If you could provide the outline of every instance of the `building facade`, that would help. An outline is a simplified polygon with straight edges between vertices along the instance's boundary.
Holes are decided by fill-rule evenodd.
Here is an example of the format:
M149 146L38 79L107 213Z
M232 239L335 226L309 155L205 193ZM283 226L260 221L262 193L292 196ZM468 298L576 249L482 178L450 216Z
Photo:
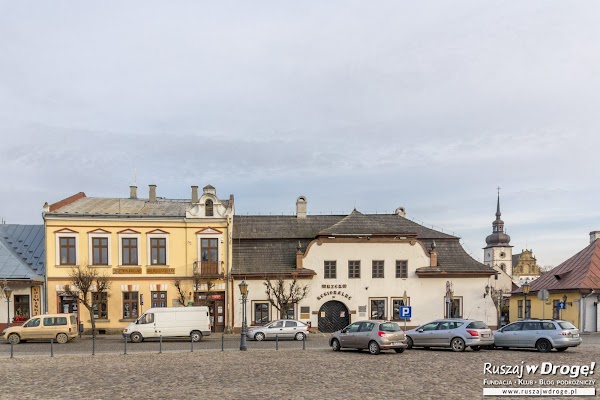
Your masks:
M269 302L265 289L265 280L280 277L290 283L295 279L301 285L309 286L309 295L292 308L286 315L308 323L315 329L324 332L332 332L354 321L364 319L390 319L414 327L437 318L450 317L462 317L482 320L492 326L497 326L498 314L493 301L484 291L497 276L493 269L472 259L460 245L459 238L421 226L405 218L405 211L401 207L393 214L365 215L355 210L348 215L308 215L306 211L306 197L298 197L296 216L234 216L234 260L232 274L234 278L236 294L240 296L237 284L243 280L248 283L249 292L246 313L250 325L259 325L280 317ZM402 319L399 313L402 305L412 306L412 316L409 320ZM235 327L240 328L242 314L240 309L236 314Z
M91 327L89 314L74 296L69 295L73 284L70 274L75 268L93 268L109 280L107 292L92 292L96 327L99 333L119 333L123 327L141 315L146 308L180 306L192 304L210 306L213 331L227 331L231 325L231 292L227 281L230 275L231 257L231 226L234 209L233 195L227 200L218 199L215 188L209 185L203 188L203 193L199 195L197 186L192 186L191 199L179 200L156 197L156 185L149 185L148 198L137 198L137 186L130 186L130 198L93 198L80 193L51 205L45 205L43 214L45 230L47 277L47 312L74 312L86 331Z

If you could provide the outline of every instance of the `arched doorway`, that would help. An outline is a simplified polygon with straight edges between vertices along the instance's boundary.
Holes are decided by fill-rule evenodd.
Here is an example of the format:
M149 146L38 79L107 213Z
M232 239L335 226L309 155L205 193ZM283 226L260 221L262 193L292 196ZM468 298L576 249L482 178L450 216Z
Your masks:
M337 331L349 325L350 321L349 313L347 307L341 302L333 300L325 303L320 308L318 316L318 331L328 333Z

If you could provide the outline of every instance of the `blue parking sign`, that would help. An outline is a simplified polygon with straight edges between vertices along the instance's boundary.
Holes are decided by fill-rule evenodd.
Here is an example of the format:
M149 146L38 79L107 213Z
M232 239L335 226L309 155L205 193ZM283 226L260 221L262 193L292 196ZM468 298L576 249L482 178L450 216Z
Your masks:
M411 318L412 314L412 307L410 306L400 306L399 310L400 316L400 318Z

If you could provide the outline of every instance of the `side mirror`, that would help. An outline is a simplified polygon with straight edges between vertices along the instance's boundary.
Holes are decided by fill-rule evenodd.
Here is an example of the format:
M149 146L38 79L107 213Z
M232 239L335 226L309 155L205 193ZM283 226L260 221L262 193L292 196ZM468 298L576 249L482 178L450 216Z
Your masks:
M346 333L347 332L346 329L342 329L341 332L342 333Z
M424 330L421 328L420 327L417 331L417 332L422 333Z

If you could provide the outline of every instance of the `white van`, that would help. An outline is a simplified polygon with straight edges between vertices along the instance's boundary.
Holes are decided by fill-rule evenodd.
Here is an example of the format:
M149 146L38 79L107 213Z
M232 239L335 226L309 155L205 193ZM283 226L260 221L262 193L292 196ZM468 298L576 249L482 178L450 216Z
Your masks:
M123 329L123 336L129 338L132 342L137 343L142 341L146 338L171 337L189 337L195 342L200 341L203 336L209 336L211 332L208 307L200 306L202 307L181 307L159 308L151 308L146 311L134 322L133 322Z

